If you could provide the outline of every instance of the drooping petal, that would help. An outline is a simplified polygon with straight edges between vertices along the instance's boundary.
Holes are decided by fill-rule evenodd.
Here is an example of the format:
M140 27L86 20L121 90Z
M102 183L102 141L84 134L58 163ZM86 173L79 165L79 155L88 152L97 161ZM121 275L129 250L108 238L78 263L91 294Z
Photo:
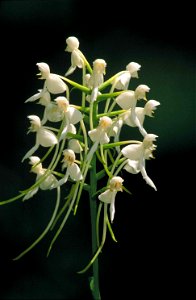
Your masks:
M105 203L110 204L110 218L111 222L113 222L115 213L115 197L117 193L117 191L112 191L109 189L108 188L105 192L101 193L98 197L99 200Z
M65 74L65 78L66 77L70 75L75 71L76 67L76 66L71 65Z
M114 191L112 191L109 189L108 188L105 192L101 193L98 197L99 200L105 203L110 204L112 202L114 195Z
M68 111L66 112L65 113L66 118L69 120L69 123L74 124L76 124L81 121L83 117L81 112L73 107L69 107Z
M74 151L74 153L80 153L84 150L83 149L80 144L78 140L76 139L71 139L68 143L68 148Z
M46 119L51 122L58 122L62 120L63 118L63 113L61 109L55 104L54 103L50 103L45 109ZM42 125L44 124L42 120Z
M143 178L146 182L146 183L152 187L156 192L157 190L157 189L155 185L148 175L147 174L146 170L145 169L145 160L143 160L145 159L141 160L140 165L140 170Z
M117 120L113 122L112 126L109 131L109 136L116 136L114 137L118 136L119 137L123 123L123 119L121 118L117 119Z
M147 133L143 126L140 122L140 120L139 120L137 115L135 111L135 108L132 108L131 111L131 120L134 125L135 123L135 126L139 128L139 130L144 137L148 134Z
M117 192L113 192L113 196L110 206L110 218L112 224L114 219L115 213L115 197Z
M25 103L32 102L38 100L41 96L41 92L40 92L38 93L37 93L30 97L25 101Z
M93 142L101 140L100 139L100 133L98 129L97 128L89 131L88 130L88 134L90 138Z
M90 137L93 142L99 142L100 144L104 144L109 143L110 140L106 132L98 127L98 128L92 130L88 132L88 133Z
M121 151L123 155L127 158L131 160L139 160L143 152L143 149L142 144L130 144L132 145L125 146Z
M83 59L81 57L80 52L76 49L72 51L71 58L71 62L73 67L75 67L82 68L84 64Z
M69 177L69 175L68 168L65 175L63 178L56 182L54 182L50 188L51 189L57 188L57 187L62 185L66 183Z
M131 117L131 109L129 110L125 113L123 115L124 123L129 126L134 127L136 127L136 125L133 121ZM140 107L136 107L135 110L136 115L141 125L143 125L145 117L145 115L144 108Z
M40 163L40 158L37 156L30 156L29 159L29 164L32 165L31 172L35 173L36 174L41 174L42 172L42 163Z
M65 126L61 134L59 141L60 141L65 138L66 138L67 134L69 133L76 134L76 128L73 124L69 124Z
M127 163L124 168L127 172L134 174L136 174L140 172L139 165L139 161L135 160L131 160L129 159L128 158Z
M53 174L49 174L40 185L40 189L45 190L51 189L52 186L57 184L58 182L58 180L56 178Z
M111 138L109 138L107 133L103 131L100 136L100 137L99 141L101 145L109 143L110 139Z
M40 95L40 99L38 103L44 106L46 106L50 104L51 98L50 94L45 88L45 92L44 90L43 88L41 96Z
M36 143L25 155L22 159L22 162L26 159L30 157L30 155L31 157L33 153L38 149L39 145L39 144L37 141Z
M40 145L44 147L49 147L58 143L58 141L56 135L51 131L43 127L41 127L37 133L37 140Z
M72 180L77 181L82 180L83 178L81 171L79 167L76 163L72 163L74 164L71 164L71 166L68 166L69 174Z
M39 188L37 187L31 190L24 196L23 201L27 200L31 198L38 192Z
M67 89L67 87L63 80L58 76L60 75L55 74L51 74L47 77L46 82L46 86L49 92L53 94L57 94L65 92Z
M116 102L122 109L127 110L131 108L135 107L136 103L137 100L136 100L134 91L133 91L129 90L131 91L126 91L121 94L116 98Z
M130 73L128 71L122 74L118 77L115 80L113 84L116 89L121 90L127 90L128 88L131 77Z
M132 78L138 78L138 71L140 70L141 66L141 65L135 62L130 62L126 67L126 71L127 69L130 73Z

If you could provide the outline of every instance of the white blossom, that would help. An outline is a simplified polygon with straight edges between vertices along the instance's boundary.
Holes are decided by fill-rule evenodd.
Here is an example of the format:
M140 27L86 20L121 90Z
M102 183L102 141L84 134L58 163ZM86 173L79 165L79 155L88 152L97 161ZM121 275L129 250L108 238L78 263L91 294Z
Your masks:
M142 135L145 136L147 133L142 124L140 121L136 112L136 107L137 99L134 91L130 90L129 90L122 93L116 98L116 102L122 109L126 110L130 110L128 114L130 115L130 120L135 127L136 125L139 129Z
M111 222L113 222L115 213L115 198L118 191L121 191L122 193L122 185L124 180L119 176L115 176L110 180L109 187L105 192L101 193L98 197L99 200L105 203L110 204L110 216Z
M156 187L153 182L149 177L146 172L145 167L145 160L153 157L152 152L156 149L156 145L153 144L154 141L156 141L157 135L151 134L147 134L143 140L144 141L140 144L132 144L124 147L121 151L124 156L128 159L124 169L130 173L136 174L137 173L141 172L143 178L146 182L149 185L157 191Z
M140 70L141 66L141 65L135 62L131 62L126 66L126 70L130 72L128 73L130 73L132 78L138 78L138 71Z
M83 116L81 112L75 108L69 105L69 102L66 97L62 96L59 96L54 100L57 104L58 107L61 111L62 112L65 119L65 126L61 134L60 140L64 139L68 132L70 132L71 128L70 125L74 125L78 123L82 120Z
M146 93L150 91L150 88L146 85L142 84L138 86L135 90L135 96L137 100L138 100L142 99L147 100L146 97Z
M26 200L32 197L38 192L39 188L42 190L47 190L51 188L51 186L52 186L58 182L56 178L53 174L48 174L44 180L36 187L31 190L24 196L23 200ZM43 168L41 163L40 162L40 158L37 156L30 156L29 158L30 162L28 163L32 165L31 172L32 172L38 175L36 177L36 182L44 175L47 170L48 169Z
M63 118L63 114L55 102L51 101L51 97L49 92L48 92L46 88L45 89L39 90L38 91L40 92L32 96L25 101L25 103L35 101L39 99L38 105L39 104L40 104L45 107L43 117L41 123L43 126L47 121L54 122L58 122L62 120Z
M53 188L59 186L66 183L69 178L69 177L74 181L79 181L83 179L82 173L79 167L75 162L75 154L73 150L69 149L65 149L63 152L63 156L64 156L62 161L63 163L62 167L63 171L65 168L67 169L64 177L58 181L59 182L52 187Z
M106 116L99 118L99 123L98 127L92 130L88 131L89 136L90 138L93 142L97 142L101 144L105 144L109 142L110 140L109 136L108 135L109 130L112 124L112 119Z
M142 66L137 63L133 62L130 62L126 67L126 71L125 71L114 79L113 83L113 87L119 90L127 90L130 82L131 78L138 78L138 72Z
M67 46L65 50L66 51L71 52L71 65L67 72L66 72L65 76L67 76L73 73L76 68L76 67L81 68L83 68L84 64L84 60L82 54L79 50L79 41L76 37L72 36L66 39Z
M156 111L157 107L157 106L161 105L159 104L161 103L155 100L150 100L145 104L144 109L145 115L152 117L153 115L155 109Z
M88 80L88 85L91 89L92 87L91 100L92 102L96 100L99 93L98 89L101 84L103 83L104 79L103 75L105 75L106 68L107 64L106 64L105 60L101 59L96 59L93 63L93 71L89 79Z
M59 75L51 73L50 74L50 69L47 63L42 62L37 64L39 71L40 69L41 75L40 79L45 79L45 84L44 88L46 87L49 92L53 94L57 94L65 92L67 90L67 86L59 76Z
M150 100L148 101L147 101L144 107L136 107L135 110L136 115L141 125L143 126L143 125L145 118L146 115L150 117L153 117L154 110L156 110L157 106L161 103L155 100ZM125 124L132 127L134 127L137 125L132 121L131 114L131 109L130 109L126 111L126 112L119 116L119 118L122 118Z
M30 121L31 125L28 132L35 132L36 134L36 139L35 146L30 149L23 158L22 161L29 157L38 149L39 145L43 146L44 147L50 147L58 143L57 137L56 136L52 131L47 129L43 126L42 127L40 119L38 116L34 115L29 115L28 118Z
M122 93L118 96L117 96L115 100L116 102L122 109L127 110L131 108L135 108L137 101L136 97L135 96L135 92L131 90L127 90L129 91L126 91Z
M81 121L83 117L81 112L75 108L69 105L69 102L66 97L62 96L60 96L55 99L55 100L58 106L61 110L63 112L68 124L74 124L74 125Z

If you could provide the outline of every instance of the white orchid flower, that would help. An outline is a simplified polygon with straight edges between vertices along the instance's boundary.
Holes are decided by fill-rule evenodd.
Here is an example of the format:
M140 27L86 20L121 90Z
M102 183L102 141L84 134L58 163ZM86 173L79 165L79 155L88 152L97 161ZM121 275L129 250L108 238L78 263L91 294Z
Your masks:
M145 118L146 115L152 117L154 112L157 108L158 104L159 106L160 104L161 103L155 100L151 100L147 101L144 107L136 107L135 110L136 115L139 120L140 123L143 127L143 125ZM120 116L118 117L122 118L125 124L132 127L134 127L137 125L132 121L131 114L131 109L128 110L128 111L124 113Z
M122 74L115 78L115 80L113 82L113 88L115 88L119 90L127 90L130 82L131 78L138 78L138 72L142 66L137 63L133 62L130 62L126 67L126 71Z
M34 188L27 193L24 197L23 200L26 200L32 197L38 192L39 188L42 190L47 190L51 188L51 186L52 186L58 182L56 178L53 174L49 174L39 185L39 186ZM33 165L32 166L31 171L32 172L38 175L36 177L36 182L38 181L40 177L44 175L47 170L48 169L43 168L41 163L40 162L40 158L37 156L32 156L28 158L30 159L29 164Z
M126 70L130 72L128 73L130 73L132 78L138 78L138 71L140 70L141 66L141 65L135 62L131 62L126 66Z
M148 116L153 117L153 114L154 112L160 104L161 103L155 100L150 100L148 101L147 102L144 107L144 114Z
M69 124L74 124L74 125L81 121L83 117L81 112L75 108L69 105L69 102L66 97L60 96L55 99L55 100L58 106L64 114L64 115L66 119Z
M156 149L156 145L153 144L154 141L156 141L157 135L151 134L147 134L143 140L144 141L140 144L132 144L124 147L121 151L124 156L128 159L124 169L130 173L135 174L141 172L143 178L146 182L149 185L156 190L158 190L157 189L153 182L149 177L146 172L145 167L145 160L153 157L152 152Z
M106 64L105 60L101 59L96 59L93 63L93 71L92 73L88 79L86 78L89 87L92 88L91 99L92 103L93 102L96 100L99 93L98 89L101 84L103 83L104 79L103 75L105 75L106 68L107 64Z
M67 72L66 72L65 76L67 76L73 73L76 68L76 67L81 68L85 67L84 66L84 60L82 54L78 48L79 48L79 41L76 37L72 36L66 39L67 46L65 50L66 51L71 52L71 65Z
M67 90L67 86L59 76L59 75L51 73L50 74L50 69L47 63L41 62L42 63L37 63L38 68L41 73L41 75L40 79L45 79L45 83L44 88L47 88L48 91L53 94L59 94L64 92Z
M147 100L146 97L146 93L150 91L150 88L146 85L142 84L138 86L135 90L135 96L137 100L138 100L142 99Z
M45 89L39 90L38 91L40 92L32 96L25 101L25 103L35 101L39 99L38 105L39 104L40 104L45 107L43 117L41 123L43 126L47 121L54 122L58 122L62 120L63 118L63 114L62 112L56 104L57 103L52 102L51 99L50 93L48 92L46 88Z
M136 107L137 99L134 91L130 90L129 90L122 93L116 98L116 102L122 109L126 110L130 110L130 117L131 121L134 125L138 127L142 135L145 136L147 133L145 129L143 128L142 124L139 119L136 113Z
M65 149L63 152L64 157L62 161L63 162L62 169L67 169L64 177L58 181L58 183L54 185L53 186L52 188L65 184L69 178L69 177L74 181L79 181L83 179L82 173L79 167L75 162L75 154L73 150L69 149Z
M99 200L105 203L110 204L110 216L111 222L113 222L115 214L115 198L118 191L121 191L122 193L122 185L124 180L119 176L115 176L110 180L109 187L105 192L101 193L98 197Z
M109 143L110 140L109 133L112 123L112 119L106 116L99 118L99 124L96 128L89 131L88 130L88 134L90 138L94 143L87 155L87 160L91 160L91 159L97 148L100 143L101 145Z
M30 149L25 155L22 160L23 162L26 158L30 157L38 148L40 144L42 146L45 147L50 147L58 143L57 137L56 136L52 131L47 129L43 126L42 127L40 119L38 116L34 115L29 115L28 117L30 121L31 125L28 132L36 132L36 139L35 146Z
M68 131L71 132L70 129L70 125L74 125L80 122L83 118L83 116L81 112L75 108L69 105L69 102L66 97L62 96L59 96L54 100L57 104L58 107L61 111L62 112L65 119L65 123L66 123L65 127L62 132L60 139L61 140L65 137Z
M109 143L110 139L108 135L109 130L112 124L112 119L106 116L99 118L99 123L98 127L92 130L88 131L89 136L90 138L93 142L97 142L101 144L104 144Z

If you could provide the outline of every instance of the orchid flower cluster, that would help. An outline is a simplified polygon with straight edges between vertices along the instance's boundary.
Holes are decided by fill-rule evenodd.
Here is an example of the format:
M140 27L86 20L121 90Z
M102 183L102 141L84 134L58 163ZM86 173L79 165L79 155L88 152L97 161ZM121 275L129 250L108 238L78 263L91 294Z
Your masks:
M144 127L145 117L153 117L154 112L160 104L157 100L147 100L147 94L150 90L149 86L140 83L134 91L129 88L130 82L139 78L138 73L142 66L135 62L128 63L125 69L105 81L107 62L102 58L95 59L91 67L85 56L79 49L79 42L76 37L71 36L66 39L67 46L65 51L71 53L71 65L64 76L52 73L48 64L44 61L36 64L43 84L36 94L27 99L25 103L39 103L42 107L40 115L31 114L27 117L30 123L29 131L35 138L35 143L23 157L22 162L28 161L30 165L30 171L36 175L34 184L15 197L0 203L2 204L14 201L21 198L25 201L33 197L40 190L49 191L55 189L57 194L55 208L49 223L44 231L32 245L14 259L19 259L30 250L45 236L48 231L58 227L48 250L49 255L54 243L64 227L67 220L71 213L75 215L78 209L82 193L89 193L90 207L95 208L91 221L95 226L96 230L96 240L93 256L87 266L78 273L83 273L95 262L103 247L106 239L106 230L110 232L112 239L116 241L112 227L115 217L115 201L120 199L120 192L131 193L124 184L126 173L136 174L140 173L146 183L156 191L156 187L146 170L146 160L153 158L153 152L156 148L155 142L158 135L146 131ZM78 69L82 69L82 82L78 83L68 78ZM131 131L134 127L139 130L141 140L131 140ZM126 128L128 140L121 140L123 128ZM46 149L43 157L39 156L40 148ZM70 192L62 198L63 187ZM137 105L141 100L145 100L143 107ZM103 226L99 224L103 218Z

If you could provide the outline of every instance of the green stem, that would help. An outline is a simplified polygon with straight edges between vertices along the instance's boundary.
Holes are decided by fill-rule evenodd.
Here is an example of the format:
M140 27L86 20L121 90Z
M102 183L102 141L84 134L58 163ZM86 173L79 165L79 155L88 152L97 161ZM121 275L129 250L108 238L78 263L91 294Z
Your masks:
M91 160L90 180L90 188L91 186L89 193L90 206L91 224L92 245L92 253L94 254L97 250L97 242L98 244L97 237L97 206L96 197L92 197L96 192L97 188L96 169L96 155L94 155L92 161ZM99 273L98 256L93 263L92 267L93 269L93 274L92 283L91 287L93 296L94 299L97 300L101 299L99 289Z
M50 221L45 229L39 237L25 250L19 255L12 260L18 260L31 250L43 239L48 232L52 225L54 220L55 220L55 216L56 217L60 202L60 187L58 187L57 190L57 196L55 208L51 218Z

